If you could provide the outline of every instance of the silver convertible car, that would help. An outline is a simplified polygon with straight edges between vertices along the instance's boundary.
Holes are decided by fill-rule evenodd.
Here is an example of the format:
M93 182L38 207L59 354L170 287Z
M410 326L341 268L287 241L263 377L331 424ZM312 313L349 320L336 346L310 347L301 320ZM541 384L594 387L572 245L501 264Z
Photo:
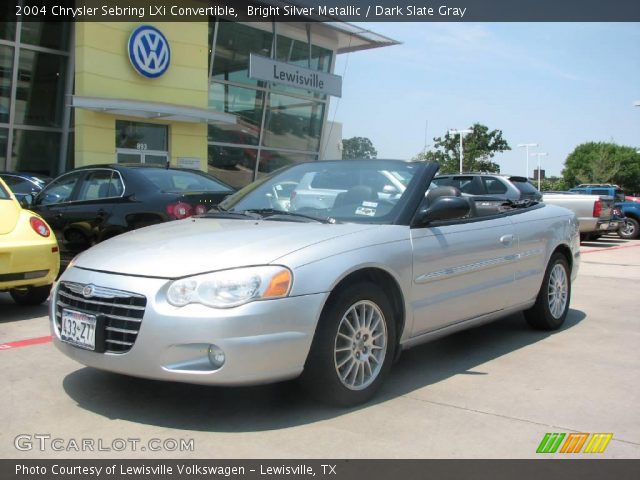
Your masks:
M572 211L536 202L475 202L451 186L429 188L438 164L379 160L297 163L239 190L207 214L140 229L99 244L77 256L52 290L50 317L55 344L65 354L83 364L103 370L152 379L215 385L238 385L274 382L298 377L315 398L338 405L354 405L368 400L378 389L401 350L520 311L535 329L554 330L562 325L568 313L571 289L580 262L578 224Z

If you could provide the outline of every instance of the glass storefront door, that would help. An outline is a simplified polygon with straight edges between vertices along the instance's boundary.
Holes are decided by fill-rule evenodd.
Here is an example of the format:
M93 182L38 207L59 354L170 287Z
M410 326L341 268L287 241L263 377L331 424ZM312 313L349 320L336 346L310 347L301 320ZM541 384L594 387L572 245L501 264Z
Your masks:
M164 125L153 124L120 120L116 120L116 163L139 163L165 166L169 160L168 149L168 126Z

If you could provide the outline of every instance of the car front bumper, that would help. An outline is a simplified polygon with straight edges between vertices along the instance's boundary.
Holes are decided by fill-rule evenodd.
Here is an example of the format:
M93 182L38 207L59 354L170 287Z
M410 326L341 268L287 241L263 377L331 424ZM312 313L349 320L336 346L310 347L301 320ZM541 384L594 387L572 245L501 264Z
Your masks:
M126 353L101 353L76 347L61 340L56 319L56 303L63 298L58 295L59 283L55 286L50 304L51 327L55 346L66 355L87 366L128 375L153 379L215 385L244 385L274 382L298 376L302 371L312 342L317 322L328 293L323 293L265 301L258 301L227 309L215 309L200 305L188 305L179 309L167 303L164 294L170 281L163 279L126 276L103 273L72 267L65 272L60 281L86 284L144 295L148 301L132 348ZM208 358L211 346L224 352L224 364L219 368Z

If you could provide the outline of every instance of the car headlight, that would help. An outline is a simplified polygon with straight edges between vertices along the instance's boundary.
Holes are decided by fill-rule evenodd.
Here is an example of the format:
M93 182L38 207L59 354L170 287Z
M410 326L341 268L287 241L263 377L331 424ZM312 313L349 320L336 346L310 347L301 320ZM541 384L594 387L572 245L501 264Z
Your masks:
M292 274L290 270L281 266L259 266L228 270L189 277L172 282L167 291L167 299L170 304L179 307L193 303L197 303L216 308L228 308L238 306L255 300L280 298L288 295L292 284Z

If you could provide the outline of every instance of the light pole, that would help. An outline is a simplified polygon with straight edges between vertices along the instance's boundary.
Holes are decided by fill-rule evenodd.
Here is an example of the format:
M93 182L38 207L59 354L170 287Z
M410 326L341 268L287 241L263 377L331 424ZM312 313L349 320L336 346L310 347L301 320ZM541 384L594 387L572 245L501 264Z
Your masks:
M463 135L466 134L473 133L473 129L455 130L453 129L448 132L451 135L459 135L460 137L460 161L459 170L461 174L463 171Z
M538 160L537 165L537 185L538 191L540 191L541 185L541 164L540 157L549 155L545 152L539 152L537 153L533 153L530 155L535 156L536 156Z
M518 144L517 147L525 147L526 151L526 173L525 178L529 178L528 172L529 164L529 148L532 147L536 147L539 145L536 143L527 143L525 144Z

